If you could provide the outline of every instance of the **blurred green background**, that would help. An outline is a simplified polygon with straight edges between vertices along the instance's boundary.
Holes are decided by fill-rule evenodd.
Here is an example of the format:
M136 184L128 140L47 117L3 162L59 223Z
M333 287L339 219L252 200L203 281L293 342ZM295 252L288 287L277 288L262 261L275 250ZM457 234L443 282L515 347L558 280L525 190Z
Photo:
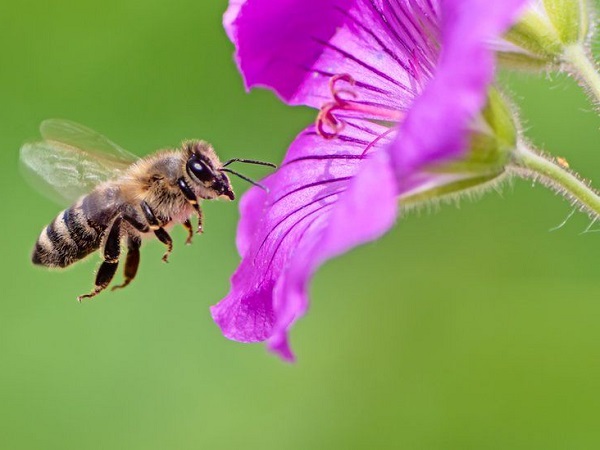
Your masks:
M234 240L238 206L223 202L205 205L205 234L190 247L183 247L184 231L175 231L176 246L169 265L161 263L162 246L154 242L145 246L138 279L125 290L78 304L74 297L89 290L98 261L96 256L62 273L32 268L28 257L39 232L60 210L25 184L17 170L18 150L24 140L37 137L39 121L53 116L66 118L91 126L140 156L193 137L210 140L223 158L245 156L280 161L292 137L315 117L313 111L285 107L268 91L246 95L231 56L233 50L219 24L227 2L180 1L168 5L163 1L45 2L4 2L0 19L0 156L2 192L0 339L0 448L5 449L352 449L375 448L430 449L585 449L600 448L600 234L584 232L590 220L579 214L558 231L549 232L572 211L567 203L542 187L518 180L479 200L406 217L384 238L328 263L313 280L311 312L294 328L292 340L299 359L295 365L284 364L259 345L243 345L226 340L211 320L208 308L225 295L238 260ZM576 84L564 77L545 78L511 74L505 77L520 107L527 133L537 144L568 159L571 166L600 186L599 121ZM235 180L238 194L248 186ZM256 177L265 172L249 170Z

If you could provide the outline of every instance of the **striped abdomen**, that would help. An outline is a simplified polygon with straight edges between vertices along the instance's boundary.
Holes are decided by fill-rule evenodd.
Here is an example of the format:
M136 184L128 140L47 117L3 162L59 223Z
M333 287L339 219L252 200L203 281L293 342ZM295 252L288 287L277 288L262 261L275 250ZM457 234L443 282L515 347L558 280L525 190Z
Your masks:
M98 249L100 245L104 228L87 219L81 202L60 213L41 233L36 243L32 256L32 263L49 267L65 267L83 258Z

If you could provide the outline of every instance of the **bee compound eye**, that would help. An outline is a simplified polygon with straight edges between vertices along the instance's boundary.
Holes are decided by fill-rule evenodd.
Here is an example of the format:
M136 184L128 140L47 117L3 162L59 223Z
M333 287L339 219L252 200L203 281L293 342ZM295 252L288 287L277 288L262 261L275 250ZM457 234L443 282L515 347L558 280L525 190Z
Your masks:
M187 164L187 169L188 173L191 177L196 179L201 182L208 182L212 180L214 176L210 170L204 162L195 158L191 158Z

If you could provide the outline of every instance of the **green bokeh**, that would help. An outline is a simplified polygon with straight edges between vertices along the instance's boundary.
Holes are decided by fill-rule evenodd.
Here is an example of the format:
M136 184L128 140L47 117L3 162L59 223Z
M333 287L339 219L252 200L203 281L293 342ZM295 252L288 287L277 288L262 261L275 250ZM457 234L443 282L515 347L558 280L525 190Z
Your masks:
M79 304L74 297L89 290L98 258L92 258L60 274L32 267L28 257L39 231L60 209L25 185L17 169L17 150L24 140L36 137L41 119L60 116L86 124L140 155L196 136L212 141L222 157L246 156L279 161L296 132L314 118L314 112L286 107L267 91L246 95L231 58L232 48L219 24L225 1L140 2L111 0L103 2L4 2L0 19L0 155L2 192L0 338L0 449L352 449L375 448L432 449L599 449L600 367L600 234L584 233L589 219L576 215L559 231L548 232L572 210L567 203L540 186L518 180L481 199L405 216L386 237L326 264L313 281L311 312L294 328L292 339L300 361L292 366L281 362L258 345L243 345L225 340L210 318L208 307L225 295L238 260L234 242L238 206L222 202L205 205L205 234L190 247L183 247L184 231L175 231L176 247L169 266L160 262L161 246L153 242L143 248L140 276L128 289ZM527 134L538 144L568 159L572 166L600 186L599 122L581 91L569 79L506 75L511 90L520 106ZM235 181L239 193L248 187Z

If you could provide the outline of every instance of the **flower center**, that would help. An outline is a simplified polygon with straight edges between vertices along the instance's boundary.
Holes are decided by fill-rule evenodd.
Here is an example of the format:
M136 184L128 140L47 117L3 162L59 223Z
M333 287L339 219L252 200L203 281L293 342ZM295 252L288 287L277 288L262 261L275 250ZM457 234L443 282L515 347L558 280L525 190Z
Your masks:
M333 100L324 104L320 109L316 119L316 128L318 133L325 139L332 139L338 136L345 127L345 122L334 115L334 111L342 111L357 112L371 119L398 122L405 116L399 111L378 105L374 106L356 101L357 95L354 89L344 88L339 88L339 82L347 82L351 87L357 83L352 76L348 74L338 74L331 77L329 81L329 87ZM350 96L350 98L343 98L342 95Z

